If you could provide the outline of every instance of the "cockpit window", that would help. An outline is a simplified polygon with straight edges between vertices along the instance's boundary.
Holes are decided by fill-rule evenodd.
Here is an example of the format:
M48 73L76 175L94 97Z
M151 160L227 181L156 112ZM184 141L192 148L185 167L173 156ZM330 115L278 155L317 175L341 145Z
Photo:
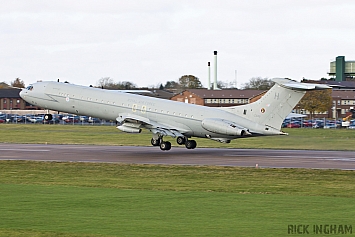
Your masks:
M25 89L32 91L33 90L33 86L31 85L30 85Z

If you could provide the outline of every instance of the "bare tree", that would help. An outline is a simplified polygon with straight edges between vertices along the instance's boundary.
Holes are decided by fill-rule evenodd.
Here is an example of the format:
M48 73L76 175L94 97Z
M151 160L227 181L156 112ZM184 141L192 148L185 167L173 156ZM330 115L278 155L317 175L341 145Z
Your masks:
M19 78L16 78L15 80L11 82L11 85L12 87L25 88L25 84L24 81Z
M137 88L137 86L133 83L128 81L116 82L111 78L109 77L104 77L98 80L100 81L97 82L97 86L101 88L116 90L128 90Z
M275 83L269 79L268 78L254 77L250 79L248 83L244 83L242 86L242 89L250 89L265 90L269 90Z
M108 77L102 77L102 78L98 80L97 85L98 87L103 88L111 88L114 84L114 82L112 78Z

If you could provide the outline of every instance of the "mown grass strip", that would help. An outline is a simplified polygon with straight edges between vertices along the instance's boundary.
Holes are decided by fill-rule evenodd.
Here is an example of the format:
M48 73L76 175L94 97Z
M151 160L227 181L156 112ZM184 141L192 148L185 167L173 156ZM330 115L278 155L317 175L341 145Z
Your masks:
M140 134L131 134L120 132L113 126L108 126L54 125L44 125L0 124L0 142L7 143L27 143L70 144L85 144L108 145L129 145L150 146L151 135L147 130ZM307 149L330 150L355 150L355 131L344 129L303 129L283 129L291 135L287 136L257 137L233 140L230 144L223 144L207 139L196 139L199 147L241 148L263 148L286 149ZM163 139L171 141L174 146L176 146L176 141L168 136Z
M187 191L183 192L152 190L127 190L112 188L59 186L55 185L47 186L37 185L0 184L1 195L0 202L4 204L0 208L0 231L16 230L46 232L54 232L64 236L79 235L128 236L284 236L288 234L288 224L316 224L331 223L347 225L352 224L355 212L353 205L355 198L300 196L295 196L256 194L243 194L216 192L201 192Z
M284 236L288 234L288 225L305 224L305 225L322 224L353 225L355 194L355 172L338 170L282 169L264 169L229 167L209 167L109 164L97 163L47 162L19 161L0 161L0 236L156 236Z
M184 166L139 165L92 163L53 162L11 161L0 161L0 179L2 184L24 184L57 185L85 187L98 187L143 190L220 192L235 193L273 194L342 197L355 197L355 171L331 170L293 169L263 169L232 167Z

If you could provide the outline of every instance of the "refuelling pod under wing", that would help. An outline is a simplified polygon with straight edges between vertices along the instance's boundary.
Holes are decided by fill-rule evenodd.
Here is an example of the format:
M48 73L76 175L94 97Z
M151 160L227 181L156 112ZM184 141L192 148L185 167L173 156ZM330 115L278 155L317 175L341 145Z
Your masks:
M230 121L222 119L216 118L207 118L209 119L204 119L202 122L202 127L208 131L215 133L232 136L240 136L251 135L251 134L247 129L239 127L238 125Z
M140 124L129 123L125 123L123 124L116 127L116 128L124 132L129 133L140 133L142 129L140 128Z

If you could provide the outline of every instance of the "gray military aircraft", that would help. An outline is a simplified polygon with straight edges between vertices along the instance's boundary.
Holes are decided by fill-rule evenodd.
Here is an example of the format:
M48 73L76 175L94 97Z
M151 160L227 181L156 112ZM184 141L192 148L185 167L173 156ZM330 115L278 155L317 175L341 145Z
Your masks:
M195 149L196 141L188 138L195 137L208 138L219 142L228 143L233 139L252 136L285 135L281 130L282 122L308 90L327 89L331 87L317 84L300 83L289 79L274 78L275 84L267 93L254 103L238 106L214 108L155 98L115 91L58 82L37 82L20 91L20 96L29 103L47 109L83 115L116 121L118 130L130 133L140 133L142 128L148 129L152 134L151 145L160 146L160 150L171 150L171 143L163 140L164 135L174 137L179 145L184 145L188 149ZM52 120L52 114L45 114L45 120Z

